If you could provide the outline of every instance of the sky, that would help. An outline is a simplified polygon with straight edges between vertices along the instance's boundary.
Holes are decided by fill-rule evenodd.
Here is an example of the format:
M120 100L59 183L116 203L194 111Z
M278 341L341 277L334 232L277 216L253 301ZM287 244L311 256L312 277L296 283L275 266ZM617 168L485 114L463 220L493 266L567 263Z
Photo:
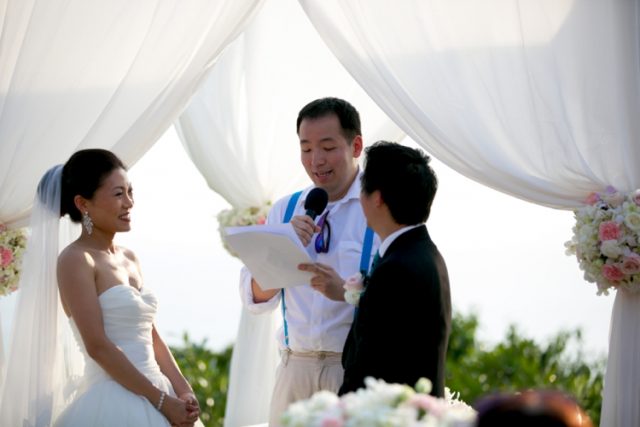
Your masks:
M605 356L608 345L608 330L614 295L597 296L595 285L584 281L575 258L565 254L564 242L572 238L573 212L550 209L508 196L473 182L433 159L432 165L439 179L439 188L427 226L448 267L454 311L466 314L475 312L480 320L479 338L490 345L504 338L509 325L515 324L524 335L543 343L562 330L582 329L585 353L590 357ZM227 253L221 243L215 214L230 207L225 200L207 187L206 183L186 154L172 126L167 132L129 172L135 197L131 232L117 235L117 242L132 249L140 259L144 281L158 296L160 303L156 326L169 344L180 345L185 332L193 342L205 342L212 350L219 350L234 342L240 317L241 306L238 288L240 261ZM15 300L14 296L0 298L0 318L6 350ZM292 150L297 150L297 138L292 134ZM292 170L303 166L294 163Z

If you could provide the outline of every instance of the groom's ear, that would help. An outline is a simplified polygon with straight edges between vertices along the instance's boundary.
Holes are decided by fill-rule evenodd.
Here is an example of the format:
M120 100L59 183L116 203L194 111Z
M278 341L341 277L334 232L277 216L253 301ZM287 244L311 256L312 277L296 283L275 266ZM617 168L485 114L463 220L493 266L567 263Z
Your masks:
M385 203L382 197L380 190L375 190L372 194L371 196L373 197L374 204L376 207L380 207L385 204Z

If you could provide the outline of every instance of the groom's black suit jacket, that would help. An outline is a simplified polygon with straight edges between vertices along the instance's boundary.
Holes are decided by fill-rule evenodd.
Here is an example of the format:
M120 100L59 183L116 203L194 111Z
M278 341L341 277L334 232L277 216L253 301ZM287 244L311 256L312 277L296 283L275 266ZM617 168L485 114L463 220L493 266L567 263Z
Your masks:
M339 395L364 387L364 378L370 376L392 383L405 383L413 387L422 376L428 378L433 384L432 395L443 397L444 393L444 368L451 321L451 305L448 275L444 260L429 237L426 227L422 225L398 236L389 247L368 279L365 291L361 296L357 314L346 341L342 357L342 363L345 370L344 379Z

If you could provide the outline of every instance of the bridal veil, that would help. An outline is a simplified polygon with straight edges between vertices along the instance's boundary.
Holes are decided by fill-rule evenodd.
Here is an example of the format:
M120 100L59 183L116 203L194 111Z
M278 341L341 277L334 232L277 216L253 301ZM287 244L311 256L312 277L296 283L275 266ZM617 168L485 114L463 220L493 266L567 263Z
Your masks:
M61 305L58 290L56 275L57 258L60 250L72 240L71 234L78 234L78 229L66 218L60 219L61 179L63 165L57 165L47 171L39 183L31 215L29 236L19 284L19 291L9 347L4 384L0 384L0 425L7 426L40 427L51 425L56 416L73 396L73 380L82 374L84 362Z

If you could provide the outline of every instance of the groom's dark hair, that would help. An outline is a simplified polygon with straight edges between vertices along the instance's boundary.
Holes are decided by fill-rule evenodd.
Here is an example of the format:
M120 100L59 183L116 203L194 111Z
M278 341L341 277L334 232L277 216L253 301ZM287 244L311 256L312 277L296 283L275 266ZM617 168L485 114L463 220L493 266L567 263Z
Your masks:
M380 191L382 199L388 207L392 217L397 224L412 225L425 222L429 217L431 206L437 190L437 178L435 173L429 165L430 158L420 150L401 145L397 143L385 141L379 141L365 150L366 156L364 172L361 179L361 191L366 194L370 194L377 190Z

